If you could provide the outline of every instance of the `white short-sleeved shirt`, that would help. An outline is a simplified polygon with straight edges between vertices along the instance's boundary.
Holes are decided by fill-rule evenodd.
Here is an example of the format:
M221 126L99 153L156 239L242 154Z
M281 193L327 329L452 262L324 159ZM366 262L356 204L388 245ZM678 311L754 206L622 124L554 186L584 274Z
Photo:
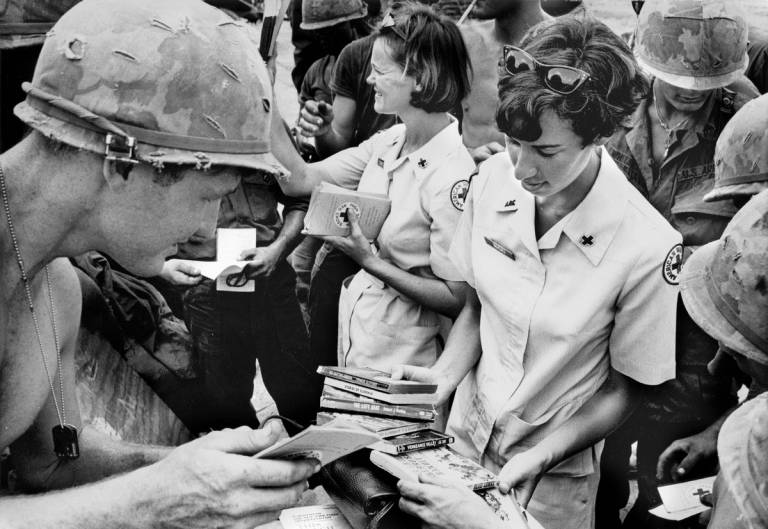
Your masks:
M477 365L459 386L447 429L457 438L457 449L498 471L511 456L536 444L561 424L593 396L608 376L610 367L643 384L655 385L675 377L675 334L681 235L633 188L603 148L597 179L582 203L537 240L535 233L535 197L520 186L507 153L498 154L484 164L474 179L450 254L466 281L476 289L482 305L480 320L482 355ZM560 464L552 471L575 476L592 473L594 457L589 449Z
M391 210L377 239L380 257L411 273L453 281L463 280L449 257L450 244L463 207L470 176L475 170L475 163L462 143L456 120L453 121L418 150L405 156L399 156L405 139L405 125L397 125L373 136L358 147L347 149L319 163L337 185L366 192L387 194L392 202ZM339 365L363 365L385 369L400 363L431 365L439 352L437 337L446 326L443 318L434 311L415 302L364 271L360 271L341 292L339 310Z
M405 125L400 124L376 134L358 146L344 150L318 163L323 169L332 175L333 183L349 189L388 195L392 201L391 211L383 226L377 241L381 256L405 271L429 266L434 274L445 280L462 280L447 254L469 185L468 181L475 168L473 160L462 143L456 119L419 149L405 156L399 157L405 138Z

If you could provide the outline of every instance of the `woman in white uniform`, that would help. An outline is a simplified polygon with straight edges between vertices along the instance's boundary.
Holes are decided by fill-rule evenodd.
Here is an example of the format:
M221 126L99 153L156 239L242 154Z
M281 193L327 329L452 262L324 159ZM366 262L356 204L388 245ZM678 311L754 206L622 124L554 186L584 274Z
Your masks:
M601 440L622 422L645 389L675 377L675 324L681 237L625 179L602 145L646 93L648 85L626 44L603 24L594 20L565 17L534 26L520 45L504 47L505 74L500 79L497 124L507 138L507 150L482 165L472 184L450 254L464 279L473 287L438 362L430 369L407 367L395 370L396 376L436 381L443 400L457 387L447 431L456 437L455 449L499 474L502 493L514 489L518 499L548 529L593 528ZM402 483L403 507L439 527L490 527L488 519L454 501L455 489L428 484Z
M432 366L440 350L440 331L447 318L454 318L462 308L465 285L447 253L459 218L474 165L460 138L457 121L449 113L468 92L470 68L462 38L454 23L425 6L413 4L398 9L395 18L386 15L374 44L371 61L372 72L367 81L375 87L375 111L395 115L403 122L358 145L317 163L307 164L287 145L281 126L274 127L278 137L273 139L273 152L292 174L280 184L288 195L307 195L322 181L365 192L388 194L392 209L373 247L360 231L353 212L349 213L352 230L349 237L326 238L360 264L363 269L342 287L339 312L339 364L385 368L401 363Z

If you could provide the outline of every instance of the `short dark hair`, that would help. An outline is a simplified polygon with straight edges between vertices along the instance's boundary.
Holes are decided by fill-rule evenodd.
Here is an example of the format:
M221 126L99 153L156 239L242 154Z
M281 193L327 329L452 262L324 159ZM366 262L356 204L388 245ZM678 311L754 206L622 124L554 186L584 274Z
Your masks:
M462 36L455 23L447 17L440 15L428 6L412 2L396 2L390 9L395 23L395 27L383 27L376 32L377 38L384 38L390 49L393 60L403 68L406 74L415 78L422 88L411 95L411 105L429 112L446 112L454 109L469 92L471 73L471 65ZM406 41L398 33L407 36Z
M513 75L502 72L499 83L499 101L496 114L497 125L501 131L511 137L526 141L535 141L542 133L539 122L540 115L549 108L560 118L570 122L574 132L581 137L585 146L599 138L611 136L632 114L641 100L648 94L649 83L625 42L604 24L591 17L578 17L566 16L541 23L528 31L519 45L541 63L574 67L586 71L591 78L571 94L562 95L547 88L538 72L528 71Z

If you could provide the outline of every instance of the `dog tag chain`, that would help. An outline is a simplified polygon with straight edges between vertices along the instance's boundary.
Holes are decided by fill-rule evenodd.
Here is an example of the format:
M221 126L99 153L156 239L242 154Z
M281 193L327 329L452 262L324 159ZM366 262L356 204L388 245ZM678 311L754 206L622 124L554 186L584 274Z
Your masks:
M50 313L59 380L59 398L57 398L53 380L50 374L47 357L41 335L39 322L34 307L30 281L25 269L11 215L4 172L0 166L0 192L7 221L10 236L19 268L29 310L32 318L44 368L51 392L52 399L58 416L59 424L52 428L54 452L59 459L69 460L76 459L79 455L78 433L76 427L66 423L64 392L61 355L55 317L55 308L48 268L45 264L44 269L50 306Z

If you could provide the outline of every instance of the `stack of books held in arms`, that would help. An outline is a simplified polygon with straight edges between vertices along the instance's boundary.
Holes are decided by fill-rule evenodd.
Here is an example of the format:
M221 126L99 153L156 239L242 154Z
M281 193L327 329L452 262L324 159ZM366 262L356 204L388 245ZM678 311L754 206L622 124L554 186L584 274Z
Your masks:
M432 429L437 412L435 408L437 385L413 381L391 379L388 373L370 368L352 367L320 366L317 372L326 377L320 404L321 410L317 418L318 426L343 417L348 423L381 436L384 440L371 444L369 448L394 455L446 445L453 442L453 437Z

